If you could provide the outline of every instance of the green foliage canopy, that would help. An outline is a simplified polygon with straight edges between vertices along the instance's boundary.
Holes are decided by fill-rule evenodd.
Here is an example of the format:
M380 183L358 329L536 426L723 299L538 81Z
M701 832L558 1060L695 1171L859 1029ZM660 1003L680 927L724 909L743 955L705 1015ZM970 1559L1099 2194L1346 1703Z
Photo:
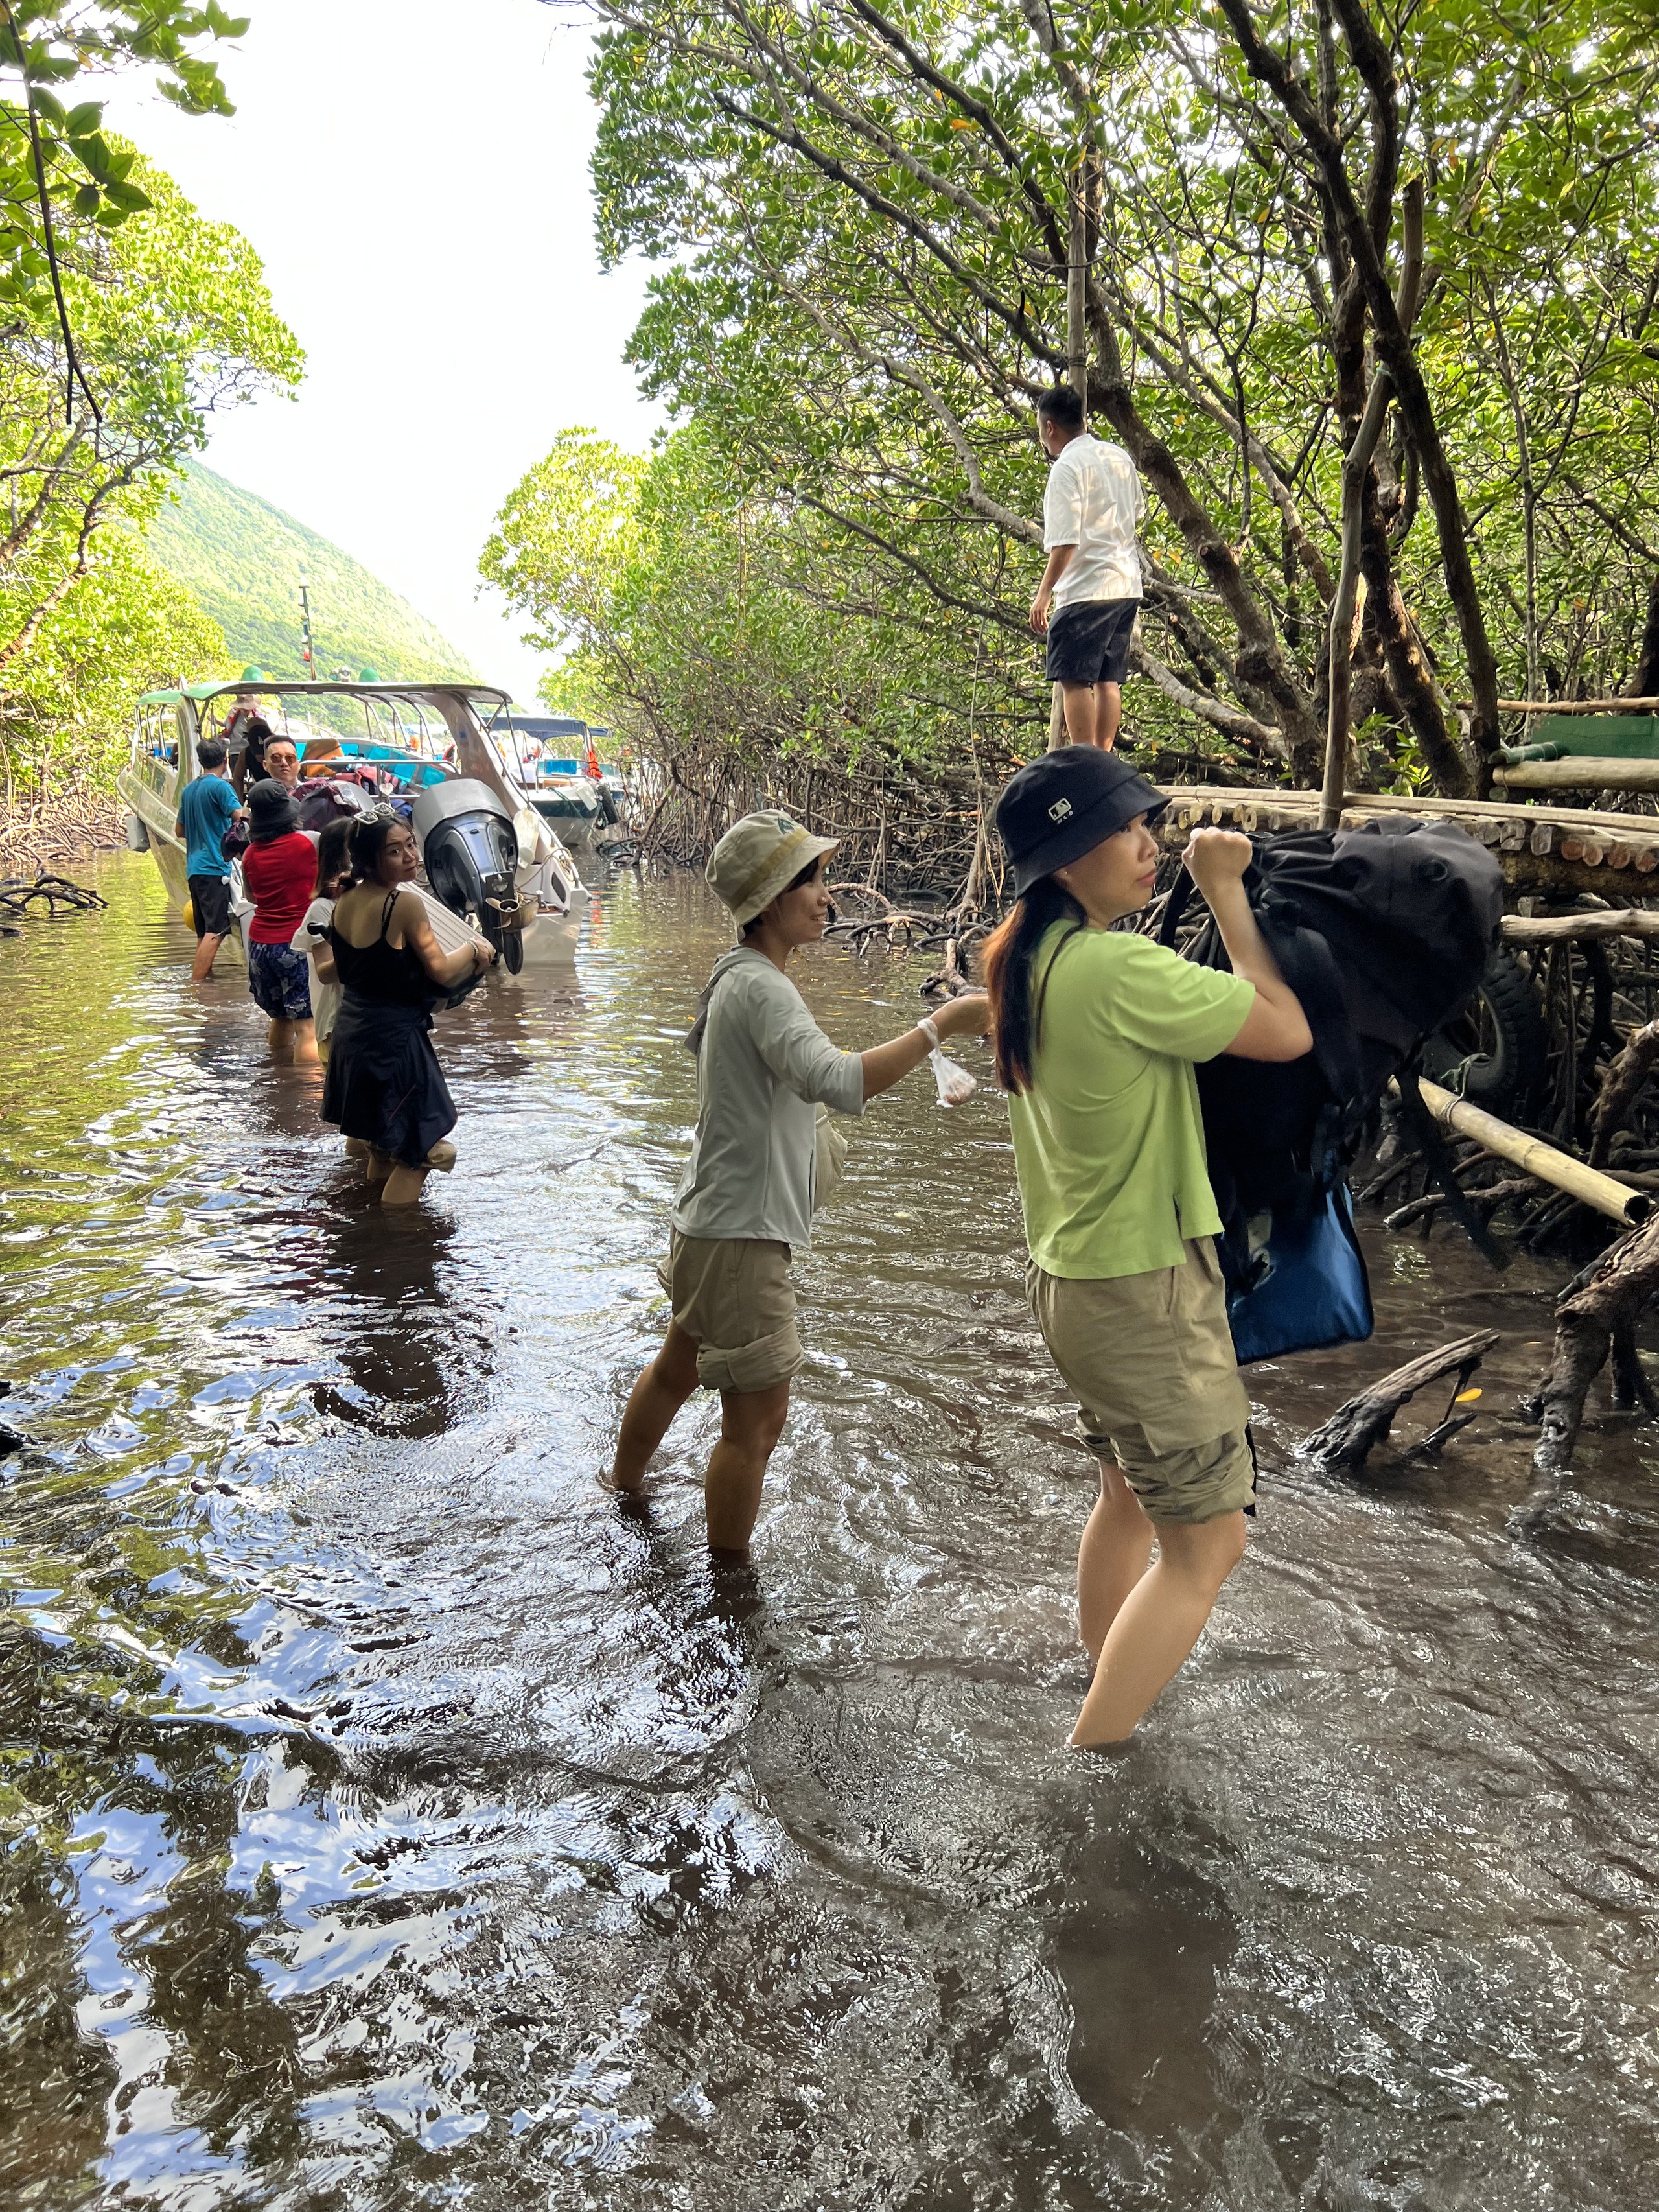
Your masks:
M934 777L959 765L965 726L970 757L982 746L988 774L1012 757L1011 734L993 703L1019 681L996 657L997 636L981 636L959 664L955 634L927 606L920 623L884 608L868 577L855 604L825 593L822 520L766 491L740 496L714 439L696 423L668 438L647 462L583 429L568 430L510 495L483 555L482 571L532 623L525 641L563 657L544 688L548 704L611 724L627 752L658 763L672 785L710 801L723 786L764 785L820 769L878 788L919 769Z
M158 507L169 477L204 441L208 414L291 386L303 372L303 354L272 307L257 254L231 226L205 222L166 175L136 155L131 168L148 204L115 228L72 213L59 240L64 284L87 375L100 396L100 417L82 404L64 416L64 343L56 323L13 311L0 360L0 462L8 498L0 519L0 738L24 731L34 758L58 683L48 654L58 611L99 565L111 523L143 523ZM155 570L123 556L113 575L142 592ZM150 635L149 615L134 601L134 641ZM136 644L131 665L149 680L149 649Z
M1371 770L1467 788L1497 736L1498 694L1545 683L1609 690L1630 673L1659 541L1659 488L1650 465L1659 245L1651 107L1659 68L1645 9L1598 0L1443 0L1396 14L1364 0L1259 7L1246 0L994 0L985 8L832 0L757 12L741 0L601 0L595 181L602 246L661 262L632 350L650 388L709 433L738 499L764 491L817 520L817 589L902 608L921 587L957 623L959 660L980 627L1018 635L1032 579L1042 469L1030 434L1032 398L1051 380L1085 368L1096 424L1130 448L1152 497L1136 714L1155 729L1176 715L1268 769L1316 780L1324 738L1328 623L1338 568L1342 463L1381 373L1387 430L1360 488L1363 587L1350 674Z
M0 0L0 68L16 81L0 102L0 309L19 308L40 322L53 318L45 214L40 203L42 167L52 214L60 222L70 211L110 231L150 204L131 149L104 135L102 100L73 95L107 73L152 69L162 95L191 113L234 112L215 64L204 46L244 34L248 19L232 17L212 0L201 9L176 0Z

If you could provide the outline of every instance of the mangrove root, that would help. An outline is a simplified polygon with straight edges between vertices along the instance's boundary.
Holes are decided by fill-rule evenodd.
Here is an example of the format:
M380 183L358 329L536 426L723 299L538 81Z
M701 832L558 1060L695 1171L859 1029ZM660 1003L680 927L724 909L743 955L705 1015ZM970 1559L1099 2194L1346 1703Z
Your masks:
M1533 1458L1536 1481L1529 1508L1547 1498L1570 1468L1579 1431L1588 1389L1613 1352L1614 1362L1614 1403L1652 1413L1659 1409L1641 1367L1635 1343L1635 1325L1644 1305L1659 1289L1659 1216L1612 1245L1586 1274L1575 1279L1557 1306L1553 1358L1542 1386L1526 1409L1540 1423L1540 1437Z
M1357 1474L1363 1471L1369 1452L1387 1438L1395 1414L1419 1390L1455 1370L1456 1379L1447 1415L1413 1449L1414 1455L1431 1455L1445 1440L1474 1417L1454 1413L1453 1407L1486 1354L1498 1340L1498 1330L1484 1330L1467 1335L1394 1370L1343 1405L1304 1445L1304 1455L1325 1469Z

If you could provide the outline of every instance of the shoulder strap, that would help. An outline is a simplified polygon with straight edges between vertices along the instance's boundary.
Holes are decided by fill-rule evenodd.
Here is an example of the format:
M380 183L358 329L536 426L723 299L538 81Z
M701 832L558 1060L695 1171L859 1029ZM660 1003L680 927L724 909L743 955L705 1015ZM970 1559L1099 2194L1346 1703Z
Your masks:
M1164 910L1159 921L1156 941L1167 947L1173 947L1177 927L1195 887L1193 878L1183 863L1180 867L1165 900Z
M400 894L395 888L388 896L383 911L377 942L385 940L392 910Z

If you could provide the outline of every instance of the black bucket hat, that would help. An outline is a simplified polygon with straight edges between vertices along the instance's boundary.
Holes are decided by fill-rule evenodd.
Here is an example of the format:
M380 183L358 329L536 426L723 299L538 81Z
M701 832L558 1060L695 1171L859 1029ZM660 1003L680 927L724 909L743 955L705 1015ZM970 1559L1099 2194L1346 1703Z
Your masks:
M994 810L995 825L1011 864L1015 890L1022 896L1034 883L1082 856L1142 813L1154 820L1170 803L1164 796L1114 753L1089 745L1071 745L1053 750L1018 771L999 795Z
M264 842L298 827L298 809L287 790L274 781L267 779L256 782L249 788L246 798L251 836L256 841Z

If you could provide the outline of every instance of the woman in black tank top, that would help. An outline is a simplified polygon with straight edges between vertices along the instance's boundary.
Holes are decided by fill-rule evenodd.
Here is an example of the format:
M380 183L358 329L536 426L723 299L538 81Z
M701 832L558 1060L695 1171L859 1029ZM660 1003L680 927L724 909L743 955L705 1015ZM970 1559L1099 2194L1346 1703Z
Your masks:
M483 938L450 955L440 950L422 900L410 888L420 865L412 830L398 817L384 810L354 824L350 839L355 884L337 902L318 970L324 981L338 980L343 994L330 1048L321 1117L343 1129L349 1152L364 1160L369 1182L381 1185L382 1205L408 1204L418 1199L428 1171L453 1167L456 1149L447 1140L458 1116L431 1040L431 1012L435 1002L496 955Z

